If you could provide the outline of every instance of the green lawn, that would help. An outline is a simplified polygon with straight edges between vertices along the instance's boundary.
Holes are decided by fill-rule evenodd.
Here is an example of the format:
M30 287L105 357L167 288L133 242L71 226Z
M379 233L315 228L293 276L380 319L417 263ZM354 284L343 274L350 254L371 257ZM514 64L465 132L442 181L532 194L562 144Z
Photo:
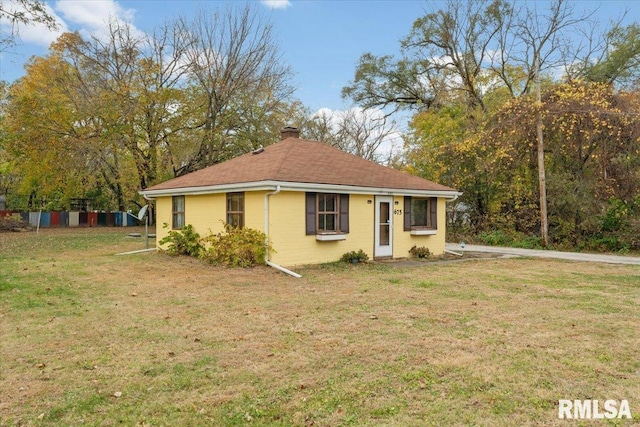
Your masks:
M452 263L425 263L414 268L376 264L309 266L294 269L304 277L298 280L269 268L229 270L186 259L151 253L114 257L115 253L144 248L143 241L127 237L128 230L111 228L0 234L0 425L116 425L175 426L248 425L280 426L553 425L632 425L640 419L640 267L524 259L481 259ZM628 399L634 419L577 422L558 419L558 399Z

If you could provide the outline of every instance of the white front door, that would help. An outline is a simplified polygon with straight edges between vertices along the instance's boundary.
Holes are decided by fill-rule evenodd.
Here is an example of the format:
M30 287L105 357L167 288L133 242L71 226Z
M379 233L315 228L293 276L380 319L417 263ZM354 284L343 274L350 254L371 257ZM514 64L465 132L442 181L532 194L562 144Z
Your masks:
M393 253L392 247L393 235L393 226L392 222L393 216L393 198L389 196L376 196L375 201L375 208L374 257L391 257Z

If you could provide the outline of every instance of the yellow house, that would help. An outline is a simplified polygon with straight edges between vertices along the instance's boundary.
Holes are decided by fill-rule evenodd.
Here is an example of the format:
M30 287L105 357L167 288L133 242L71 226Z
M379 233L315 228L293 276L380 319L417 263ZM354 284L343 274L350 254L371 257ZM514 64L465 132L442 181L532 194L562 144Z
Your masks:
M320 142L301 139L296 128L284 128L280 142L230 160L159 184L140 192L148 199L155 199L158 224L168 223L174 230L190 223L201 235L223 231L223 222L242 227L248 227L263 231L274 249L269 255L269 265L289 266L337 261L346 252L363 250L373 259L407 257L412 246L427 247L433 254L442 254L445 248L445 203L461 194L454 189L371 162ZM160 241L169 231L160 227L156 234Z

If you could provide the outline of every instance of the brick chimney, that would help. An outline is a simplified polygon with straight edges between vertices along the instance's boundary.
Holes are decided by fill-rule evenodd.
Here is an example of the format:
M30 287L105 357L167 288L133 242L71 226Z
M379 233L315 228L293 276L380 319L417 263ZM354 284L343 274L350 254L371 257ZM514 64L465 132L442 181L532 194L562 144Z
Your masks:
M287 138L299 138L300 132L298 128L289 126L285 126L281 131L281 140L283 140Z

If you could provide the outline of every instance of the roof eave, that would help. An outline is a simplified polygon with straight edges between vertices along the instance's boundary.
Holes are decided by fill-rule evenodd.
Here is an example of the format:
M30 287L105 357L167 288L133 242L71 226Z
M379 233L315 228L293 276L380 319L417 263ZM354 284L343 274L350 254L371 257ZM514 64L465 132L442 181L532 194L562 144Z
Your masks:
M398 195L432 197L442 197L448 200L454 200L463 193L453 190L425 190L394 188L385 188L344 185L313 183L290 182L270 180L268 181L262 181L206 186L187 187L177 188L139 191L139 194L152 199L157 197L187 195L201 195L240 191L273 191L279 186L282 191L297 191L330 192L355 194L378 195Z

